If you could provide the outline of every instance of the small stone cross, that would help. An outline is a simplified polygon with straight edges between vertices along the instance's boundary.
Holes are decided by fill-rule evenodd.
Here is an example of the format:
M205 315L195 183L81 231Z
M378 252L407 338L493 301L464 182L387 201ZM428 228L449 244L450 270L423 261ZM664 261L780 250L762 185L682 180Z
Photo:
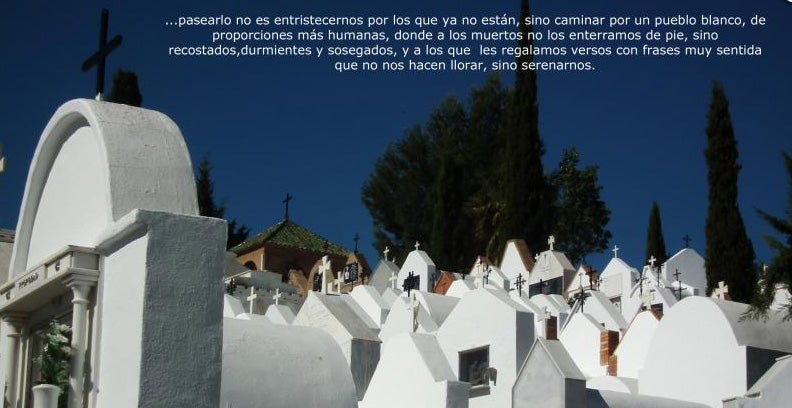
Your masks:
M649 258L648 262L650 263L650 264L653 269L654 267L654 265L657 260L653 255Z
M618 252L620 248L616 245L615 244L613 249L614 250L612 250L614 254L614 258L618 258Z
M334 281L337 287L337 293L341 295L341 291L344 280L341 273L339 273L337 278Z
M713 297L724 300L729 300L728 291L728 285L723 281L719 281L718 283L718 287L716 287L713 291Z
M421 244L417 241L416 240L414 247L416 251L420 249L419 248Z
M322 263L319 270L322 275L322 284L321 293L327 293L328 279L328 275L331 269L331 265L327 256L326 255L322 257Z
M255 298L256 300L258 296L255 292L255 288L251 285L250 290L251 294L247 297L247 299L250 303L249 309L249 313L253 314L253 309Z
M389 247L387 245L383 251L383 256L385 261L388 261L388 255L390 251Z
M476 286L479 288L483 287L485 276L484 265L482 261L480 256L477 260L475 279Z
M396 273L395 272L391 272L391 276L389 279L390 283L391 281L391 286L394 291L397 287L397 284L398 278Z
M552 235L550 235L547 242L548 242L549 247L550 251L553 251L554 249L554 245L556 241L554 236Z
M278 304L279 306L279 301L282 296L282 294L279 289L280 288L276 288L275 295L272 297L275 302L276 307Z

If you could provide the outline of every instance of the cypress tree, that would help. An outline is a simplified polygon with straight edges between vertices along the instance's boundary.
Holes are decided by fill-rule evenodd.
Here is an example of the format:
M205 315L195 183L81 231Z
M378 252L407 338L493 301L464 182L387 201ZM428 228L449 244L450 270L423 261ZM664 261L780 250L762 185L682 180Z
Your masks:
M214 199L214 183L211 177L212 166L207 157L203 157L200 162L196 179L196 191L199 210L199 214L203 216L225 219L225 203L217 204ZM238 225L236 219L228 221L227 248L231 248L241 243L246 240L250 232L248 227L243 224Z
M646 249L645 260L647 261L653 256L656 260L656 265L662 265L668 258L662 230L661 218L658 203L654 201L651 209L647 233Z
M500 178L502 206L497 234L500 238L499 250L505 246L506 240L514 238L524 238L532 251L537 252L545 248L547 236L551 234L553 219L554 191L546 177L541 159L545 152L538 128L538 115L536 71L522 68L533 60L531 55L527 53L517 58L518 68L507 121L505 136L505 153L503 158ZM530 47L533 42L531 36L533 29L532 24L525 24L525 18L531 15L527 0L523 0L521 4L519 29L522 34L519 47Z
M122 104L139 107L142 105L142 96L139 89L137 75L133 72L119 69L114 73L113 80L113 85L111 90L107 97L107 101Z
M465 150L467 130L467 120L464 108L457 98L449 96L435 111L427 124L427 131L436 142L438 149L438 171L434 183L434 194L435 200L432 217L432 228L428 249L437 265L447 270L460 271L467 267L466 251L469 252L468 244L471 238L472 223L467 214L463 212L463 204L467 197L472 195L470 178L465 176L465 164L463 156Z
M738 151L729 111L728 101L722 86L714 82L708 115L707 136L707 144L705 155L708 168L708 208L705 231L706 237L706 267L708 294L719 281L725 281L729 288L729 295L733 300L746 303L751 299L756 283L754 259L755 255L751 242L747 235L737 202L738 191L737 184L740 167L738 163Z

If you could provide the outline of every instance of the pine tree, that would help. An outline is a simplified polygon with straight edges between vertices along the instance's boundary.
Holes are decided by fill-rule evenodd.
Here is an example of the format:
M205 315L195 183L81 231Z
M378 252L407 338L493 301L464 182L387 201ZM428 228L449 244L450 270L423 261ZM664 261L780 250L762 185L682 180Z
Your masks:
M362 200L369 212L374 223L374 247L379 251L388 245L394 258L403 260L408 252L412 250L415 241L426 242L431 236L434 202L434 188L437 171L437 146L420 125L415 125L406 131L403 139L388 146L384 154L377 159L372 173L363 185L362 192Z
M656 265L662 265L668 258L662 230L662 226L659 207L657 202L653 202L649 218L649 222L647 230L647 235L645 259L648 263L649 259L653 257L656 259Z
M526 53L517 58L518 69L508 115L505 136L505 153L502 161L500 194L502 206L497 234L501 237L497 253L505 246L506 240L514 238L524 238L530 249L535 252L544 248L547 237L552 233L554 192L545 174L541 159L545 152L544 146L539 134L536 76L535 71L521 68L532 61L532 55ZM519 43L519 47L530 47L533 42L531 34L533 26L524 22L530 14L527 0L523 0L521 6L519 29L523 36Z
M601 252L607 248L612 233L606 229L610 216L610 211L600 197L602 187L598 185L598 166L588 166L579 170L580 156L575 147L564 150L562 159L557 170L553 172L550 179L557 191L555 236L559 247L574 265L581 262L588 253Z
M792 289L792 156L784 152L783 157L788 179L788 189L786 211L786 219L772 215L762 210L757 210L760 217L764 220L779 234L784 238L783 240L771 235L764 236L765 241L774 253L772 261L762 275L762 279L752 301L752 307L749 313L750 317L765 317L774 300L776 285L782 284ZM792 320L792 301L785 305L785 320Z
M733 300L746 303L751 299L756 282L754 259L755 255L751 242L746 233L744 224L737 203L738 190L737 185L739 169L737 144L730 117L728 102L721 84L716 82L713 86L706 131L708 140L705 154L708 170L709 202L706 223L706 267L708 294L719 281L725 281L729 288L729 295Z
M212 166L208 158L204 156L199 163L198 172L196 179L196 188L199 214L203 216L225 219L225 212L226 208L224 203L216 203L214 197L214 183L211 177ZM236 219L228 221L228 227L227 248L231 248L243 242L248 237L250 230L243 224L238 226Z
M116 103L139 107L142 105L142 96L139 89L137 76L134 72L118 69L114 74L112 88L106 99L107 101Z

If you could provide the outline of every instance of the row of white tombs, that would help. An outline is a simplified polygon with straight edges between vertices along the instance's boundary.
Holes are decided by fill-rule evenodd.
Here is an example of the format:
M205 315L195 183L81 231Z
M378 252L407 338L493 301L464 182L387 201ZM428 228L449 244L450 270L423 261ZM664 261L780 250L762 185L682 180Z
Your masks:
M400 268L385 255L366 284L342 291L342 277L333 280L333 267L326 258L317 263L320 288L301 298L262 271L226 270L226 282L235 281L225 300L222 406L296 406L376 408L393 407L782 407L792 400L792 387L785 386L792 375L792 324L777 310L790 299L787 288L777 291L778 303L767 319L751 320L742 317L749 305L728 301L728 288L722 283L706 298L704 260L695 250L686 247L659 266L652 260L640 272L620 259L617 252L599 276L587 266L576 271L563 253L551 248L532 258L521 240L508 243L499 267L480 257L467 275L439 273L428 254L416 246ZM447 279L443 294L435 293L438 279Z

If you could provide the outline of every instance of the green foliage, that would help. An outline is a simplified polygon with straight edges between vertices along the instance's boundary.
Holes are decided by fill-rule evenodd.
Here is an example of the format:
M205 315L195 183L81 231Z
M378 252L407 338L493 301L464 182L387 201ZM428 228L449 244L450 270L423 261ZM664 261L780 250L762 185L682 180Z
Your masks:
M198 172L196 179L197 198L199 210L199 214L203 216L225 219L225 202L217 204L214 199L214 183L211 177L212 166L208 158L204 156L199 163ZM244 224L238 225L236 219L228 221L228 227L227 248L231 248L241 243L246 240L250 231Z
M708 123L706 131L708 140L705 154L708 170L709 202L705 229L706 239L706 266L708 294L719 281L725 281L729 287L729 295L733 300L748 303L752 297L756 283L756 277L754 261L755 255L751 242L747 235L737 202L737 183L740 166L737 162L738 156L737 144L732 126L727 99L722 86L716 82L713 86L711 101L708 114Z
M118 69L114 74L112 88L106 99L107 101L116 103L125 104L138 107L142 106L142 96L139 89L137 76L134 72Z
M788 178L788 190L786 212L786 219L772 215L762 210L757 210L759 216L769 224L778 234L782 236L783 240L771 235L765 235L764 238L768 246L772 249L774 254L771 262L764 273L752 300L752 306L749 312L749 317L765 317L774 299L776 285L782 284L792 289L792 157L784 151L783 156ZM785 320L792 320L792 302L785 305Z
M375 163L374 170L362 187L362 200L371 214L374 224L375 247L381 251L386 245L391 249L393 257L403 260L415 242L428 240L431 233L433 214L434 181L437 173L436 165L437 149L435 144L418 124L407 130L403 139L388 146L385 152Z
M381 250L387 245L401 261L416 241L420 241L441 269L460 271L466 269L482 251L494 261L501 254L508 239L523 238L534 252L546 247L546 239L558 227L569 240L567 246L580 260L587 253L604 249L611 234L604 229L609 219L609 211L599 197L601 187L597 186L597 167L576 170L577 160L557 175L566 196L556 204L556 190L544 170L541 159L544 154L544 147L538 131L538 111L536 95L536 77L534 71L518 71L513 92L503 88L498 74L491 75L484 84L471 90L468 110L456 97L449 97L436 108L425 125L416 125L408 130L403 139L390 145L375 163L374 170L362 187L362 199L374 222L375 249ZM556 226L555 209L566 214L577 213L579 220L569 214ZM523 0L521 22L529 13L527 2ZM530 61L531 55L519 57L518 62ZM520 25L524 35L533 27ZM532 42L526 39L520 46L528 46Z
M553 230L560 248L574 265L581 262L587 254L594 252L601 252L607 248L612 233L605 228L610 220L610 211L600 197L602 187L598 185L598 166L589 166L579 170L580 155L575 147L564 150L563 157L558 167L551 176L551 180L558 193L555 206L556 218L556 224Z
M68 325L58 323L54 320L49 323L48 329L45 335L45 340L41 355L37 357L35 361L38 365L40 376L40 383L55 385L61 389L61 393L59 399L59 407L65 407L68 393L70 370L71 349L70 345L71 329Z
M647 237L645 259L647 262L653 256L656 260L656 265L662 265L668 258L662 230L662 226L659 207L657 202L653 202L650 214L647 232Z

